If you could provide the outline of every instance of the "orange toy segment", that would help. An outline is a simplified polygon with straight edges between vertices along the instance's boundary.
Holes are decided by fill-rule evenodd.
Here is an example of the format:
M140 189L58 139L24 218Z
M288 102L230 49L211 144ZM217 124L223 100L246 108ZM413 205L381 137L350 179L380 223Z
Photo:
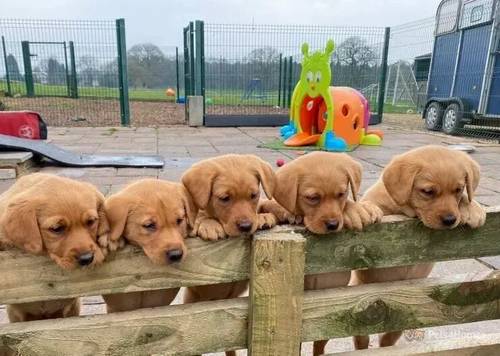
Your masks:
M348 145L360 144L361 135L364 124L365 109L361 100L356 92L350 88L342 87L330 87L330 91L334 104L334 131L336 135L343 138Z
M310 135L307 133L303 132L295 135L286 140L284 143L285 146L297 147L311 145L316 144L319 139L320 139L321 135L317 134L318 135Z

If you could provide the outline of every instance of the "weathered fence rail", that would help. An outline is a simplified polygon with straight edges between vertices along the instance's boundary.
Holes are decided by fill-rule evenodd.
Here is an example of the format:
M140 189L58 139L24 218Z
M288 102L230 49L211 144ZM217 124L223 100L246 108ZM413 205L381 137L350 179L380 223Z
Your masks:
M232 239L215 243L206 243L196 239L188 239L189 257L177 267L156 267L138 249L128 248L119 252L104 265L93 270L63 272L45 257L34 257L12 250L0 252L0 304L27 302L71 297L210 284L250 279L250 297L231 300L170 306L115 314L9 324L0 327L0 348L10 347L26 355L79 353L84 355L161 354L188 355L249 347L252 355L298 355L300 342L414 328L458 324L500 318L500 272L377 284L303 292L303 274L343 271L357 268L382 267L500 255L500 207L488 210L486 226L476 230L461 228L450 231L431 231L415 220L392 218L361 233L347 232L330 236L315 237L300 229L285 227L262 233L253 239ZM422 354L435 350L446 354L447 350L497 350L500 337L487 337L480 343L465 345L463 341L444 345L420 345L410 352Z

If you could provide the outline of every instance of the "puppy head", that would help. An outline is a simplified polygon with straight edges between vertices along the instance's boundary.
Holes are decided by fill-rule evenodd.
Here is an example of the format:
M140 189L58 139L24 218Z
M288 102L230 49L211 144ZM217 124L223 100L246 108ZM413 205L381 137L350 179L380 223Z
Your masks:
M82 183L66 178L41 174L34 174L20 178L11 189L12 194L9 194L7 206L1 217L0 225L6 240L17 247L33 254L41 254L45 253L61 267L65 269L70 269L98 264L104 260L104 255L96 242L99 235L107 232L109 228L103 209L104 197L95 187L87 183Z
M456 227L460 222L459 204L462 198L471 202L478 185L480 172L479 165L465 153L437 146L425 146L395 157L384 170L382 179L388 193L399 206L408 206L415 210L416 214L426 226L435 229L446 229ZM467 196L463 196L466 191Z
M153 179L144 179L130 185L120 192L107 198L105 204L105 208L111 228L111 240L116 241L122 236L129 242L142 248L151 261L159 265L163 265L181 261L185 257L187 250L183 239L188 236L188 231L194 222L197 210L185 188L180 184Z
M343 225L343 212L350 191L354 200L356 201L361 182L362 166L345 154L321 152L314 152L298 158L279 169L276 174L277 178L277 187L274 197L282 206L293 214L303 216L305 226L311 231L318 234L323 234L341 230Z
M257 207L260 195L259 183L261 184L267 196L271 199L275 188L275 175L270 165L256 156L252 155L226 155L203 161L194 165L182 176L182 182L189 192L198 208L206 211L208 215L214 218L220 222L228 236L238 236L244 234L251 234L255 232L258 224Z

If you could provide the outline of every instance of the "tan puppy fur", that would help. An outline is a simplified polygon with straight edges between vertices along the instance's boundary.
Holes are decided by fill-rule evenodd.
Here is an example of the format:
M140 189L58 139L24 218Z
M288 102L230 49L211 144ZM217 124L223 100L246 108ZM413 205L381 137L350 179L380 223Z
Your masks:
M122 237L129 243L140 247L152 262L159 265L166 265L182 261L185 257L187 252L184 240L187 236L194 222L197 210L185 188L181 184L153 179L144 179L130 185L118 193L106 198L105 208L111 228L110 241L119 241ZM179 287L174 289L116 294L103 296L107 304L108 312L126 311L141 308L169 305L178 293Z
M60 267L67 270L94 266L103 262L105 255L98 243L98 239L106 244L109 227L104 211L104 196L91 184L78 182L67 178L38 173L22 177L8 190L0 196L0 238L4 245L12 245L34 255L47 255ZM79 298L61 300L8 305L7 310L10 321L14 322L75 316L79 314Z
M380 221L383 212L376 206L370 203L360 203L356 202L361 182L362 166L346 154L319 152L314 152L298 158L279 169L276 174L277 178L277 188L274 195L276 201L263 201L259 210L275 214L280 222L297 223L303 222L306 228L310 231L317 234L325 234L341 231L343 227L360 230L365 226ZM350 278L350 272L309 275L305 279L305 290L334 288L347 285ZM323 355L327 340L314 342L314 355ZM350 193L353 199L348 199Z
M259 229L270 228L277 224L273 214L258 214L257 209L260 196L260 184L268 198L272 198L276 183L274 173L270 165L256 156L252 155L225 155L200 162L192 166L182 177L182 182L193 197L194 202L200 210L192 234L206 240L216 240L227 237L235 237L252 234ZM184 299L185 303L200 301L227 299L240 296L247 288L248 282L229 283L207 286L191 287L187 289ZM235 355L232 351L226 355Z
M432 229L452 229L459 225L467 225L473 228L478 228L484 224L486 217L485 211L473 198L479 183L480 171L478 164L464 153L437 146L425 146L394 157L384 170L378 182L368 190L362 201L374 203L382 209L385 215L400 214L420 219L424 225ZM353 271L351 284L355 285L368 283L392 281L427 277L432 270L432 263L412 266L359 271ZM380 346L390 346L395 344L401 335L401 331L383 334L380 339ZM368 348L369 336L359 336L354 339L356 349Z

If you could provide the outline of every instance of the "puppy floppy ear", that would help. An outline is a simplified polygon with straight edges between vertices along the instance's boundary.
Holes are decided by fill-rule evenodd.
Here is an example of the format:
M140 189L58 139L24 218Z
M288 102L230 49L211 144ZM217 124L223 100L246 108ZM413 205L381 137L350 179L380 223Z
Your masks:
M99 237L108 234L110 231L110 227L108 219L106 213L104 204L105 202L105 198L103 194L93 185L89 183L86 183L90 188L94 190L96 198L96 208L98 215L98 222L97 237Z
M124 233L129 212L131 203L130 200L121 193L118 193L107 198L104 203L104 209L110 229L109 237L111 241L115 242L120 240Z
M276 186L276 176L270 164L258 157L253 155L246 156L256 170L258 178L262 185L265 193L268 199L272 199Z
M465 172L466 172L466 176L465 180L466 184L466 188L469 204L473 201L474 197L474 193L479 185L480 175L480 168L479 164L467 155L465 154L467 156L465 160L463 160Z
M181 184L179 189L182 196L185 211L188 224L191 228L193 227L195 222L198 210L198 209L187 189L183 186Z
M277 180L276 188L274 194L274 199L282 206L291 213L296 213L297 208L297 204L299 185L300 169L295 162L292 162L280 168L279 168L276 174L276 182Z
M410 161L403 156L398 156L393 159L384 170L382 174L382 180L387 191L393 200L399 205L403 205L407 203L411 195L415 178L420 168L417 162Z
M27 194L22 194L10 201L0 220L0 224L5 240L17 247L24 250L29 253L37 255L43 253L43 242L37 219L37 208L40 203L39 199L35 199Z
M345 167L352 195L354 201L358 201L358 194L360 189L362 176L362 165L358 162L349 157L349 161Z
M199 209L206 209L210 199L213 182L217 175L217 169L213 163L208 161L193 165L189 170L185 172L181 179L182 183L189 193L194 202Z

